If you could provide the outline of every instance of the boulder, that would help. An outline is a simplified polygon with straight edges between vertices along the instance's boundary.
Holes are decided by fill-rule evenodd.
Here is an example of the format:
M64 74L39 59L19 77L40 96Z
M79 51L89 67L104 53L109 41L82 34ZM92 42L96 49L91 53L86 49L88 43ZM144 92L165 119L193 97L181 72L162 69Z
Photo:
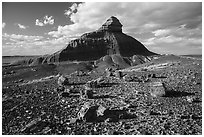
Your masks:
M154 97L162 97L166 95L166 89L164 85L164 83L160 82L153 82L151 83L150 84L150 88L149 86L150 90L150 94Z
M102 116L106 115L105 114L106 109L107 110L104 106L100 105L97 110L96 113L97 113L97 117Z
M93 98L93 94L94 94L92 89L87 87L86 86L85 90L81 90L80 93L81 98L93 99L91 98Z
M82 120L86 122L91 122L103 120L103 118L102 118L106 110L106 108L100 105L99 106L97 105L92 105L89 103L85 103L80 109L78 113L77 114L77 118L80 120Z
M80 120L82 120L86 122L90 122L95 120L97 118L96 111L98 107L99 106L91 106L90 103L85 103L80 109L78 113L77 114L77 118Z
M69 84L68 78L62 75L58 78L58 85L60 86L64 86L68 84Z

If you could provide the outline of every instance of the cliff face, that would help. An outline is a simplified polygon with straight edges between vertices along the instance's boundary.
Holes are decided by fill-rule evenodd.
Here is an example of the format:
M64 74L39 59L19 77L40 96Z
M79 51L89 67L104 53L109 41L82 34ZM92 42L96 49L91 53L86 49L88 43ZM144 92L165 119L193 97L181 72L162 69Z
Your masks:
M124 57L130 57L134 55L141 55L145 56L154 55L155 53L150 52L144 45L132 37L127 35L122 32L122 25L116 17L110 17L99 29L93 32L83 34L80 38L70 41L67 46L63 49L55 53L48 56L44 56L42 63L47 63L60 62L70 60L86 61L87 60L95 60L100 58L106 55L109 55L118 54ZM36 61L39 62L39 60Z

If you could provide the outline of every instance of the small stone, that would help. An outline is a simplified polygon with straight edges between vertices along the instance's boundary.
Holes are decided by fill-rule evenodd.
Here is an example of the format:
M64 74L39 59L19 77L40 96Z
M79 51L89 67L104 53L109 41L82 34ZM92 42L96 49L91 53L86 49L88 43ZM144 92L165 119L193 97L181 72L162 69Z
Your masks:
M15 72L16 71L11 71L10 74L14 74Z
M72 124L72 123L76 123L77 119L78 118L71 118L69 123Z
M103 116L105 111L106 111L106 108L101 105L100 105L97 110L97 116Z
M121 71L116 71L115 74L116 77L120 79L124 76L123 75Z
M186 100L190 103L192 103L193 102L193 98L188 96L187 95Z
M95 80L97 84L98 85L104 81L103 77L100 77Z
M23 82L24 80L23 79L19 79L19 82Z

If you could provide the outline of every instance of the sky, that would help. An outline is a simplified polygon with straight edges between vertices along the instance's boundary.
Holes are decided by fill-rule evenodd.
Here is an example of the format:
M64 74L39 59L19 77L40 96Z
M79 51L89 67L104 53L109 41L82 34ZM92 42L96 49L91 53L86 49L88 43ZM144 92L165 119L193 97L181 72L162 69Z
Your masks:
M118 18L123 25L123 33L131 36L143 43L149 50L161 54L175 54L179 55L190 54L202 54L202 2L166 2L162 3L156 2L98 2L85 2L81 3L67 2L22 2L2 2L2 56L23 55L41 55L53 53L63 48L71 40L78 38L84 33L93 31L98 29L109 17L114 16Z

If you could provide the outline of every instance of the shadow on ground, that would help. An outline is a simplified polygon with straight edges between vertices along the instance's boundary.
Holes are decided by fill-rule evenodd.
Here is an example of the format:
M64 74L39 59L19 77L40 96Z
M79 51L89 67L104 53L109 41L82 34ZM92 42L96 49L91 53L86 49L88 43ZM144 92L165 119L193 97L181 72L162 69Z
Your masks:
M188 96L195 95L195 93L182 92L178 91L171 90L167 90L166 93L167 94L163 97L179 97Z

